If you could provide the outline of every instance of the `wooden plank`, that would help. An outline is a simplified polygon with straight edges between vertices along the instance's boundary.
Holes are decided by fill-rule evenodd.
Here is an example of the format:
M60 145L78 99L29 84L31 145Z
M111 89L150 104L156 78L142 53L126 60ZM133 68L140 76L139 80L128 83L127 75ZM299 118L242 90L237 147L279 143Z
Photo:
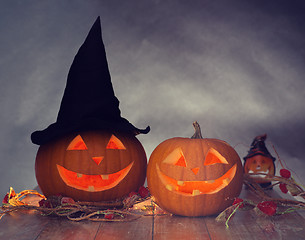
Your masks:
M253 218L249 218L249 213L245 212L242 212L235 215L230 221L230 225L229 229L226 228L225 223L217 223L215 219L216 216L203 217L199 218L191 218L174 216L160 217L155 217L154 232L154 239L177 239L180 235L181 238L200 239L221 239L228 240L232 239L236 240L241 239L267 239L261 231L260 226L254 222L253 225Z
M47 217L50 219L48 223L41 232L36 240L49 240L53 239L60 240L67 240L65 239L74 240L81 240L85 239L88 240L95 239L96 234L98 230L100 223L98 222L85 221L77 222L71 221L65 218L61 217Z
M49 219L43 216L38 212L34 210L18 210L20 211L8 213L4 215L0 221L0 239L21 240L31 240L36 238L45 226L49 221ZM32 195L28 195L23 201L28 204L34 205L38 205L38 201L42 198Z
M253 210L250 211L238 211L229 222L229 228L226 228L225 223L217 223L214 216L199 218L188 218L175 216L155 217L154 228L154 239L172 239L189 237L191 239L204 239L221 240L256 239L265 240L290 239L304 239L305 219L296 212L278 216L259 215ZM261 201L252 191L243 189L242 193L240 196L241 198L251 200L257 203ZM268 193L276 197L276 191L272 190Z
M117 239L130 239L132 240L139 239L143 240L148 239L152 239L153 216L145 216L143 215L152 213L148 211L146 207L151 205L151 200L147 200L136 204L128 211L133 214L136 214L141 217L134 220L131 220L136 217L131 215L126 217L123 222L102 222L96 237L97 240L102 239L112 240Z
M304 239L305 234L304 230L305 226L305 219L296 212L278 216L268 216L264 214L258 214L253 210L250 211L238 211L235 215L229 222L229 229L226 229L224 223L220 224L215 222L214 218L207 218L206 221L207 226L211 239L268 239L272 240L285 239ZM257 203L263 199L258 198L252 191L244 189L240 197L244 199L251 200ZM275 198L279 197L278 196L275 190L267 191L267 193Z
M297 212L288 213L281 215L277 215L270 217L266 216L256 217L256 221L260 226L265 234L270 239L304 239L305 233L305 221L304 217ZM276 190L267 191L268 195L274 198L280 198L280 197ZM294 199L288 195L285 197L288 199Z
M19 240L29 240L44 239L42 240L54 239L58 240L65 239L77 240L78 239L94 239L95 236L99 227L100 223L87 221L79 222L73 222L63 217L47 216L42 216L39 212L32 210L22 210L24 211L13 212L4 216L0 221L0 239ZM33 205L38 205L38 203L41 198L37 196L33 195L28 195L23 201L28 204Z
M296 212L280 215L273 216L259 215L254 211L238 211L235 215L229 222L229 229L227 229L224 223L217 223L215 219L216 216L192 218L167 215L159 216L143 216L137 220L121 222L92 222L87 220L79 222L74 222L65 218L46 216L42 216L39 212L22 210L5 215L0 221L0 239L21 240L34 240L38 239L42 240L54 239L58 240L65 239L70 239L74 240L83 239L105 239L109 240L120 239L164 239L168 240L175 239L205 239L218 240L258 239L262 240L267 239L304 239L305 233L305 218ZM243 189L240 198L251 200L257 202L262 201L252 191ZM146 213L142 211L143 207L152 204L148 201L135 206L132 212L142 215ZM273 190L268 192L272 197L277 198L277 191ZM37 201L38 200L30 197L27 199L28 203ZM157 211L154 213L162 213L162 211Z
M304 239L305 233L304 223L305 223L304 219L299 215L296 213L295 213L284 214L286 215L268 217L268 216L257 217L255 221L261 227L262 231L268 238L269 239L275 240L280 239L294 239L292 240Z
M204 218L200 217L193 218L187 217L173 216L168 215L164 216L156 216L154 220L154 240L165 240L188 239L197 240L204 239L210 239L208 232L206 227Z
M14 212L4 215L0 221L0 239L19 240L33 240L37 238L37 237L44 227L49 221L49 219L32 210L31 211L26 210L22 211Z
M218 223L215 219L216 216L206 217L205 220L208 231L210 236L212 240L228 240L259 239L261 240L268 239L261 230L260 226L256 223L254 218L247 212L243 212L239 211L241 212L236 213L234 217L230 219L229 224L229 228L226 227L224 222Z
M109 240L122 240L120 239L129 240L134 240L138 239L141 240L152 239L152 233L153 217L151 216L144 216L140 218L132 221L122 222L104 222L100 225L99 230L97 234L95 239L98 240L106 239Z

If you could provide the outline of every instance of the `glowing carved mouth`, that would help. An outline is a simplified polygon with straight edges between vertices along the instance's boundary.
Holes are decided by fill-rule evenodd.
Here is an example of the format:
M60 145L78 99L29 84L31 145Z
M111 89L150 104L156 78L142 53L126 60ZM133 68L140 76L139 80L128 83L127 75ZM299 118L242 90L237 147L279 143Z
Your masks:
M253 170L249 170L248 173L255 174L257 175L251 175L251 177L256 178L262 178L267 177L268 173L269 175L269 170L263 171L258 171L254 172Z
M130 164L125 168L115 173L103 175L89 175L77 173L69 170L57 164L57 168L60 175L60 176L65 183L67 185L74 188L81 190L92 192L102 191L107 190L116 186L128 173L132 167L133 166L133 162Z
M221 190L227 186L231 182L235 175L237 166L236 167L236 163L232 168L227 171L224 175L219 178L214 180L202 181L178 181L172 178L167 176L161 172L159 166L156 167L158 175L162 182L166 187L167 189L171 191L175 191L181 194L189 196L194 196L202 194L212 194L217 192Z

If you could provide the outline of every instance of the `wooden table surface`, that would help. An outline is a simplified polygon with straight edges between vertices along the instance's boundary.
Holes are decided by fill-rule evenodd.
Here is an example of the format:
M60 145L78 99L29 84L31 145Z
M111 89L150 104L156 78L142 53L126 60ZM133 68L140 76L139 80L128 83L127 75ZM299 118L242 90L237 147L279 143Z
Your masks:
M40 240L57 239L55 240L67 239L71 240L78 239L94 240L101 239L109 240L120 239L130 239L134 240L141 239L159 239L174 240L181 239L185 240L202 239L210 239L214 240L223 239L232 239L236 240L241 239L257 239L261 240L280 239L287 239L292 240L305 239L305 219L297 212L273 216L257 216L254 211L238 211L235 215L229 222L229 228L227 229L224 223L215 222L215 216L207 217L199 217L193 218L168 215L154 216L144 216L136 220L127 222L94 222L87 220L79 222L74 222L62 217L42 216L39 212L32 210L24 210L4 215L0 221L0 240ZM243 189L240 197L247 199L255 199L256 197L251 191ZM272 194L276 190L271 190Z

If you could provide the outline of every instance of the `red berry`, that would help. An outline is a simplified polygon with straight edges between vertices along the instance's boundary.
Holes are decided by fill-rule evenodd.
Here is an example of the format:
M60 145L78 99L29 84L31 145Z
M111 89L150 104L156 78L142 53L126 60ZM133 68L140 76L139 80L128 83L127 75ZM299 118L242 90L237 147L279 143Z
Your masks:
M106 219L110 219L109 220L114 218L114 213L109 213L105 214L104 218Z
M264 201L262 202L261 202L257 205L258 209L259 209L264 213L270 216L272 216L276 213L277 205L272 201Z
M287 179L291 177L291 172L289 170L285 169L281 169L280 171L280 175L285 178L287 178Z
M52 205L50 201L46 199L43 199L39 201L39 206L41 207L48 208L52 208Z
M240 208L244 207L244 204L242 202L243 202L243 199L239 198L235 198L234 203L233 201L233 205L238 205L239 204L241 205L239 206ZM241 204L239 203L241 203L243 204Z
M143 198L147 198L145 197L149 196L149 191L146 187L142 186L141 186L138 191L138 192L142 199Z
M75 204L75 202L72 198L68 197L62 197L61 200L61 204Z
M130 192L128 195L128 197L133 197L134 196L138 194L135 192Z
M288 191L287 186L288 185L284 183L280 183L279 186L280 190L284 193L286 194Z
M3 204L7 204L8 202L8 197L9 193L7 193L4 198L2 202Z

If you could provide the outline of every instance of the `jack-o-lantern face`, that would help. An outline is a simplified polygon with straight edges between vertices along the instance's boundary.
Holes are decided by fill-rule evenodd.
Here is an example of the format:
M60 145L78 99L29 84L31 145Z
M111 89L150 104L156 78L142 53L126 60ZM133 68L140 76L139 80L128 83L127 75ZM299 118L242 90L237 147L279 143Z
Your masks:
M169 172L178 171L182 172L184 171L188 171L190 175L194 174L194 176L190 176L189 179L195 179L193 180L189 180L177 179L170 177L165 173L160 170L160 167L157 163L156 170L158 175L160 179L167 189L171 191L174 191L178 194L189 196L194 196L204 194L213 194L221 190L225 187L229 185L236 173L237 166L236 162L227 172L215 179L209 179L205 178L203 172L204 167L211 166L217 164L228 164L228 161L218 152L213 148L210 149L207 154L205 159L201 159L198 161L194 160L187 163L181 148L177 148L165 158L161 164L165 170L169 170ZM174 169L170 170L167 164L177 166L178 169ZM216 168L220 166L216 166Z
M136 190L144 183L146 167L146 156L143 148L139 141L133 136L115 133L116 134L100 131L89 131L64 137L56 141L41 146L37 154L35 168L37 181L43 193L47 196L61 194L72 197L76 200L97 201L111 200L120 198L132 191Z
M147 174L148 187L156 202L165 210L178 215L189 216L203 216L216 214L232 204L234 198L238 196L241 190L243 179L243 172L241 162L237 153L230 145L223 141L215 139L201 139L173 138L165 141L158 145L151 155L148 165Z
M266 183L271 181L263 179L267 176L274 176L275 172L275 169L274 162L271 158L261 155L256 155L250 158L249 158L245 161L244 168L245 173L250 173L259 174L257 175L252 175L250 176L256 179L254 180L258 183Z

